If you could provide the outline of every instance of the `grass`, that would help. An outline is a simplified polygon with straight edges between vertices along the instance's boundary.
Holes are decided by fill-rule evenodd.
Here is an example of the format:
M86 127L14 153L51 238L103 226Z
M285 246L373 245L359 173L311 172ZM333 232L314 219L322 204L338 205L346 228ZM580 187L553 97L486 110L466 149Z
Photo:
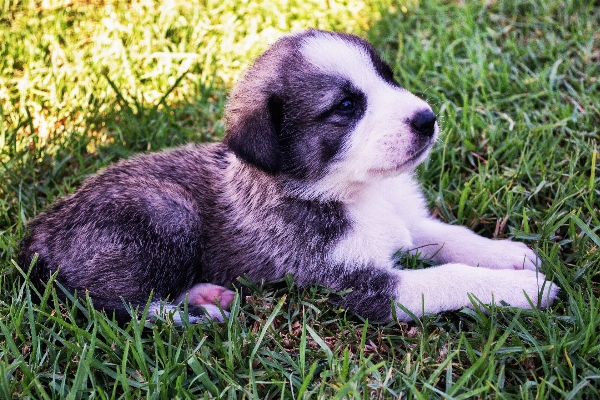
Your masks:
M405 398L597 398L600 381L600 161L598 155L600 116L600 4L578 0L452 1L267 1L260 3L226 0L201 2L143 2L11 1L0 4L0 398L24 397L35 398ZM400 83L428 100L441 118L443 134L431 157L418 171L435 216L450 223L463 224L488 237L513 238L533 246L543 259L543 272L563 289L551 310L518 310L498 305L489 306L489 315L467 310L428 316L412 323L371 324L328 304L329 293L321 288L296 289L289 280L257 288L251 297L234 303L229 321L176 328L168 321L136 322L120 327L85 301L60 304L56 298L57 283L49 284L40 304L33 303L26 267L12 262L26 223L55 199L75 190L84 178L120 158L184 143L217 140L224 134L222 113L227 91L256 55L283 33L310 26L358 33L372 41L392 65ZM405 268L424 267L416 258L403 257Z

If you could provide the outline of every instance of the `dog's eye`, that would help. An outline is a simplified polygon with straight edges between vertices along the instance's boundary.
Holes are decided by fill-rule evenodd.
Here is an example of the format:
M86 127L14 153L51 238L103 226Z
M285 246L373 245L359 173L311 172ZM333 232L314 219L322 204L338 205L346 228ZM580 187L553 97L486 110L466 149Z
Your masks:
M352 113L355 109L356 107L356 103L353 99L349 98L346 98L340 102L337 108L338 111L343 114L348 114Z

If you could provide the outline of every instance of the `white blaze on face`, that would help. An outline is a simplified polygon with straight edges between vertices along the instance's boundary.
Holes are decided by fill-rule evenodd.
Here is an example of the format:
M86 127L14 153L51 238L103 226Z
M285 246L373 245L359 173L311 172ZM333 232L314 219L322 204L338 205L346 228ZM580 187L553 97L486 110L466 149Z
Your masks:
M319 72L347 79L366 96L366 111L345 144L342 157L332 164L328 174L313 187L314 194L329 197L344 198L350 196L355 189L373 180L374 177L395 175L412 169L426 158L427 152L415 145L415 134L407 123L418 111L430 109L428 104L406 90L386 82L377 72L367 51L357 44L339 37L326 34L319 34L306 39L302 44L301 53ZM434 134L426 147L436 139ZM415 157L421 150L422 154Z

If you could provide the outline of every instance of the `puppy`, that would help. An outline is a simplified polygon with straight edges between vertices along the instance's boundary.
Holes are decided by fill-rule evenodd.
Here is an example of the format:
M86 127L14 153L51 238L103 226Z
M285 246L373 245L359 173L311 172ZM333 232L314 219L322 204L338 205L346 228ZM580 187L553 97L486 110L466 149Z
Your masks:
M414 316L472 306L470 294L484 303L505 301L515 307L529 308L532 303L545 307L553 302L559 288L538 271L540 261L525 244L485 239L463 227L448 225L431 218L413 175L414 168L426 158L439 132L435 114L428 105L395 82L392 71L366 40L350 35L311 30L282 38L259 58L232 92L226 111L227 129L223 143L187 146L123 161L86 180L78 191L62 199L30 223L20 250L20 264L27 267L35 253L39 255L30 275L38 285L58 270L57 280L69 291L88 292L95 307L111 312L122 322L131 317L124 303L143 307L153 292L152 314L187 300L192 321L207 317L221 319L220 307L226 307L234 298L230 286L242 274L255 281L274 281L289 273L300 286L319 284L336 291L353 289L338 302L343 307L376 322L392 318L391 300L402 305L395 310L399 319L408 320ZM420 270L394 270L392 257L399 248L412 251L443 265Z

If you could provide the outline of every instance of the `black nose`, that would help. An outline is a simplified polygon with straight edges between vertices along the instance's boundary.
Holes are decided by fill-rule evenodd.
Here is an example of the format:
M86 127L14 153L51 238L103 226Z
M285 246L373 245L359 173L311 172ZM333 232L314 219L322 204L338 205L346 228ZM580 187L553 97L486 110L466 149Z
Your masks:
M429 109L425 109L417 112L410 120L410 124L417 133L421 135L429 137L434 134L436 118L435 114Z

